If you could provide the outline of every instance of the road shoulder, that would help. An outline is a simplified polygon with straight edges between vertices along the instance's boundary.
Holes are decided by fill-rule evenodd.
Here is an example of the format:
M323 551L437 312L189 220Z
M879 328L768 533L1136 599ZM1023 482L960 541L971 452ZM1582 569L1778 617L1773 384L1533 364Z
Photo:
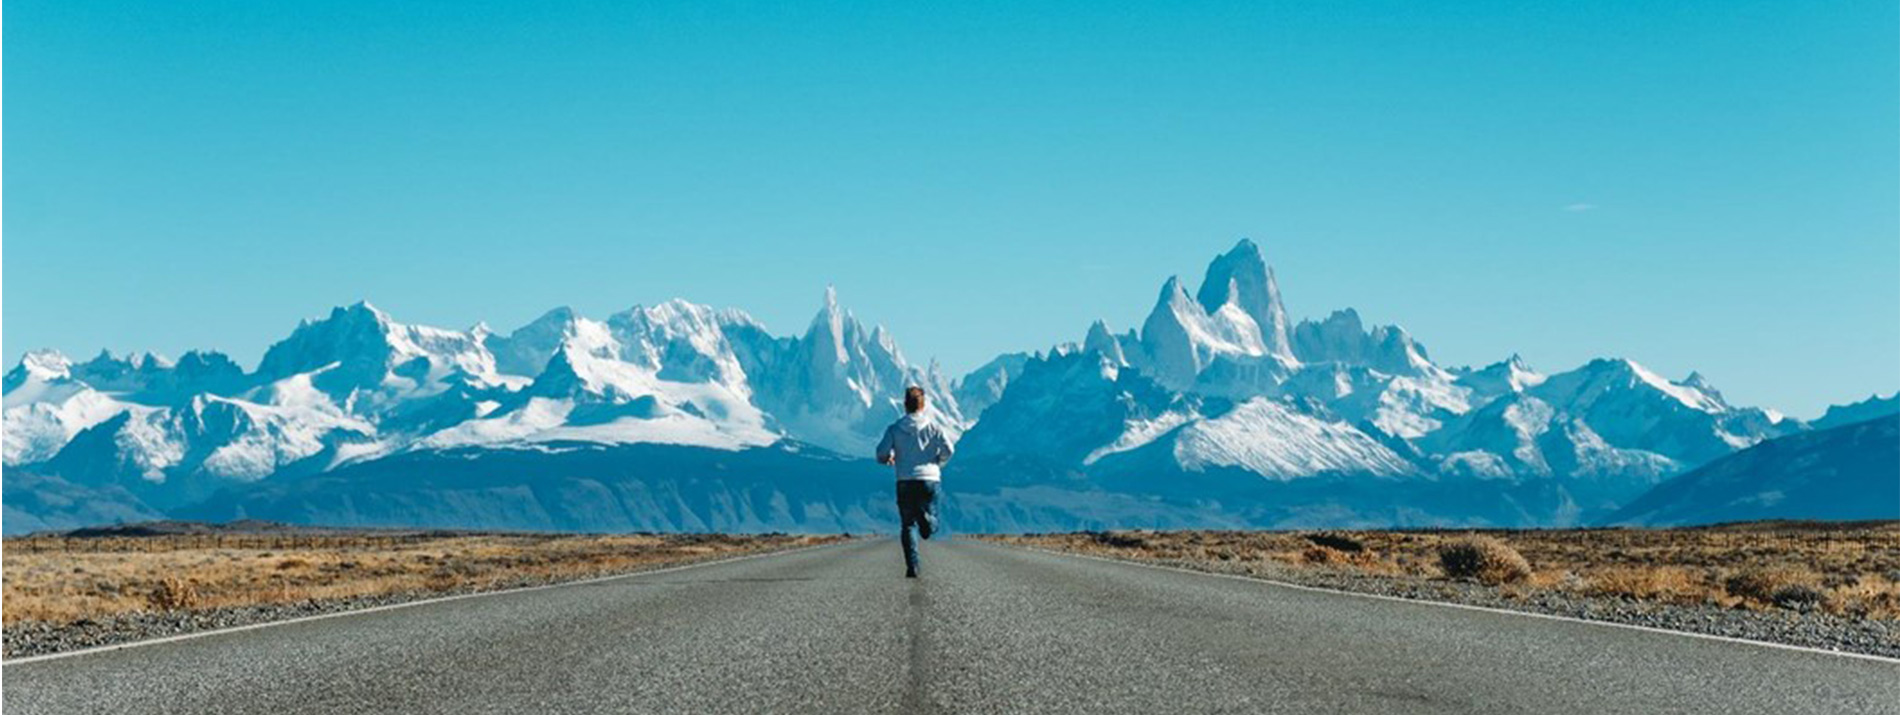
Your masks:
M1575 622L1726 641L1771 648L1785 648L1900 664L1900 627L1889 621L1847 619L1818 614L1774 614L1677 605L1577 598L1553 594L1514 600L1477 584L1441 581L1427 582L1330 569L1276 568L1273 564L1140 558L1119 554L1099 554L986 540L987 544L1059 556L1252 582L1267 586Z

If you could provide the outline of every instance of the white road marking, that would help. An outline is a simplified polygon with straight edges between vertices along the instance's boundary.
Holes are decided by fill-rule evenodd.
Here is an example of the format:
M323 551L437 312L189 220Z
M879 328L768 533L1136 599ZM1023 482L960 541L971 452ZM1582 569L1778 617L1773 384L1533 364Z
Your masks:
M674 572L694 568L726 564L752 559L779 556L854 543L854 539L842 541L717 559L655 569L515 588L430 598L342 611L207 630L49 654L0 660L0 667L68 658L239 632L313 621L352 616L445 602L574 586Z
M1297 590L1411 604L1442 607L1601 626L1887 663L1900 664L1900 658L1896 658L1725 636L1459 603L1383 595L1312 586L1264 578L1198 570L1190 568L1026 546L1008 545L1014 548L1057 556L1094 560L1114 564L1226 579ZM832 543L732 557L643 571L510 589L462 594L209 630L50 654L2 660L0 666L40 662L312 621L351 616L459 600L527 592L640 577L840 546L854 541Z
M1408 598L1305 585L1272 579L1200 570L1176 566L1012 544L1007 547L1054 555L1095 560L1110 563L1221 578L1311 592L1342 595L1410 604L1435 606L1627 629L1678 636L1711 640L1896 664L1900 664L1900 658L1827 649L1734 637L1551 614L1433 600Z

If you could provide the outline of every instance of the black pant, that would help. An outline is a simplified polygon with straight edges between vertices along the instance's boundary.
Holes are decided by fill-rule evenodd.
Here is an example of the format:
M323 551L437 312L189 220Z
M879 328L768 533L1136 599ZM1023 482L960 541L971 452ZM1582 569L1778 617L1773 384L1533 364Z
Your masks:
M907 567L912 572L917 571L919 558L916 541L913 537L913 527L922 539L929 539L937 527L936 504L940 491L940 482L933 480L899 480L896 485L897 503L901 521L901 531L900 538Z

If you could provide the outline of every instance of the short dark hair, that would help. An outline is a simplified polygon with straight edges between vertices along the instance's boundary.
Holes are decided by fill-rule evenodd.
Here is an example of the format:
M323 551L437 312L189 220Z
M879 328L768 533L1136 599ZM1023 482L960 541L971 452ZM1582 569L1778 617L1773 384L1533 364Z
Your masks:
M925 405L927 397L925 392L921 387L911 386L906 389L904 399L906 413L914 413L923 409Z

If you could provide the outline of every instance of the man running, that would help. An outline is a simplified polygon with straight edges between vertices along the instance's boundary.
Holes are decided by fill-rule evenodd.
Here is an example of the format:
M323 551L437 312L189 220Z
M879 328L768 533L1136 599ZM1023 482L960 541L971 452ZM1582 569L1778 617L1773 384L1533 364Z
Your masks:
M896 475L896 494L901 523L901 542L906 563L906 578L918 577L919 557L912 526L923 539L929 539L936 527L936 501L940 492L940 466L953 455L953 447L941 429L926 416L927 396L920 387L912 386L905 391L905 414L888 427L875 452L878 463L894 466Z

